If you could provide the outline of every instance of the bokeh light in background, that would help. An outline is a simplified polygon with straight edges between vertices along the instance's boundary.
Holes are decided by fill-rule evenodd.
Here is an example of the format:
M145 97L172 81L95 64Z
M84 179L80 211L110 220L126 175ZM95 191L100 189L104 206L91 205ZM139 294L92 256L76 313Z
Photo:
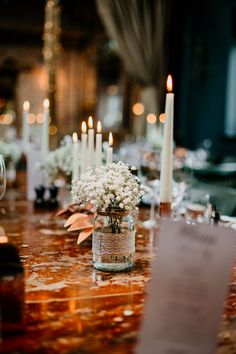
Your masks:
M165 121L165 113L161 113L159 116L159 121L162 123L166 122Z
M132 108L132 110L135 115L141 115L143 114L145 109L143 104L139 102L138 102L134 104Z
M147 115L147 119L146 117L148 123L151 124L155 124L157 120L157 118L155 114L151 113Z
M31 113L30 113L27 118L28 123L30 124L34 124L36 122L36 118L35 114Z
M49 134L52 136L56 135L58 130L56 126L54 125L50 125L49 128Z

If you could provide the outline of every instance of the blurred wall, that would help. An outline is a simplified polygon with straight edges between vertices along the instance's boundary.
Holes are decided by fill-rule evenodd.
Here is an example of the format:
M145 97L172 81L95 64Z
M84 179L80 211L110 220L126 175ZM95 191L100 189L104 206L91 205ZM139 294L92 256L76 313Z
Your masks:
M235 17L236 0L214 0L205 1L201 0L196 2L177 1L173 1L172 12L172 26L170 34L169 66L174 73L176 79L175 94L176 92L175 117L175 133L177 142L192 149L200 147L205 139L210 139L212 143L211 151L216 157L225 154L236 155L236 140L227 138L224 133L226 114L226 97L228 58L231 47L236 43L235 29L236 15Z

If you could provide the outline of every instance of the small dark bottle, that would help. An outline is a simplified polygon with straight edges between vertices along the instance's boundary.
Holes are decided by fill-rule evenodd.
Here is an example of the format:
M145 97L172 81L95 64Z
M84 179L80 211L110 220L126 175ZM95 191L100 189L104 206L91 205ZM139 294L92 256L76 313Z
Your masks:
M37 208L45 208L45 202L44 197L46 189L45 188L43 185L38 185L40 186L35 187L36 199L35 197L34 206Z
M47 199L47 204L49 209L53 209L58 208L59 203L58 202L58 192L59 188L56 186L53 185L49 187L49 189L50 197L48 201Z
M214 225L218 225L218 224L220 220L220 214L216 206L214 204L212 207L212 218Z
M7 236L0 236L0 338L3 338L24 331L24 294L25 296L24 287L24 269L21 263L16 247L12 244L7 242Z

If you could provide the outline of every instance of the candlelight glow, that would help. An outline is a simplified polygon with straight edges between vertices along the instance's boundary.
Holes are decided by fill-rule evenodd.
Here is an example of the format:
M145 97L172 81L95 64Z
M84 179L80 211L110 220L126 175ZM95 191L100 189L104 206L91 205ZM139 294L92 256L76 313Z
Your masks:
M113 144L113 137L111 131L109 134L109 146L111 147Z
M88 122L88 128L91 129L93 128L93 118L90 116L89 115Z
M49 108L49 100L47 97L45 100L44 98L43 105L46 110L47 109Z
M50 125L49 128L48 133L49 131L49 135L54 136L52 135L56 135L58 130L56 126L54 125Z
M30 106L30 105L29 101L25 101L23 104L23 109L26 110L24 111L29 110Z
M34 124L36 120L36 118L35 114L31 113L32 114L29 114L27 118L27 122L30 124Z
M76 132L74 132L72 136L73 143L77 143L78 141L78 137Z
M98 121L97 124L97 133L101 133L101 121Z
M144 109L145 109L143 104L138 102L134 104L132 108L133 113L136 115L142 115L144 113Z
M1 235L0 238L0 244L3 243L7 243L8 241L8 237L5 235Z
M172 77L171 75L168 75L167 79L166 88L167 86L167 91L170 92L173 90L173 86Z
M1 115L0 116L0 124L7 124L7 125L12 123L13 122L13 118L11 114L3 114Z
M112 96L117 94L118 92L118 87L115 85L110 85L107 87L107 91L108 95Z
M83 121L81 127L82 133L86 133L87 129L86 123L87 122Z
M165 113L161 113L159 117L159 121L164 124L165 120Z
M150 124L155 124L157 119L156 115L152 113L151 113L147 115L147 122Z
M43 113L38 113L36 117L36 119L37 123L41 124L45 121L45 117Z

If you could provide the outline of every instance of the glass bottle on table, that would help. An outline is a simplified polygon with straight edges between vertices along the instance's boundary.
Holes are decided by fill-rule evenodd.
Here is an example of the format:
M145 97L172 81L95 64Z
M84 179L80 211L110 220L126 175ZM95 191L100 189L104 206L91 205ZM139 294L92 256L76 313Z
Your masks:
M7 237L4 235L0 235L0 337L7 337L13 334L19 333L24 330L24 269L22 265L16 248L13 244L9 243Z
M0 154L0 200L1 200L5 193L6 187L6 171L5 164L4 160L3 155Z
M24 329L24 269L22 265L16 248L13 244L9 243L3 227L0 224L0 338L9 336L16 333L22 332ZM6 188L6 173L4 160L2 155L0 155L0 200L3 196Z
M143 203L150 206L150 211L149 218L142 223L143 227L147 229L152 229L158 226L158 221L156 215L156 207L159 203L159 195L160 173L160 168L161 158L160 151L155 151L151 149L147 149L140 152L140 164L139 177L142 183L148 188L148 192L146 194L142 199Z

